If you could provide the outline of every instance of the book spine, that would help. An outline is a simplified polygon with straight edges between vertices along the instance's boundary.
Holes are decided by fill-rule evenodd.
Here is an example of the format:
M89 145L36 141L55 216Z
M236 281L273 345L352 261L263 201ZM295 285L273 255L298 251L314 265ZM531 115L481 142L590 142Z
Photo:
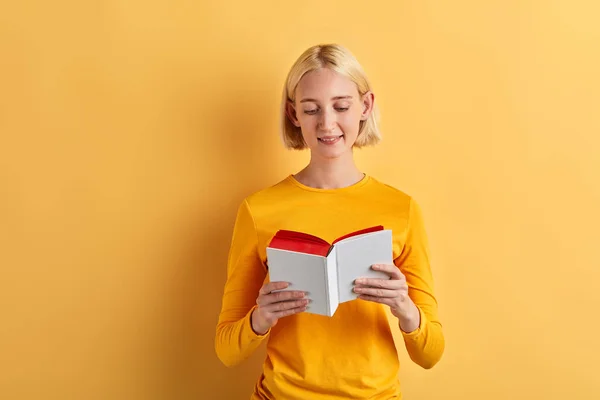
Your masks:
M326 312L329 314L326 314L330 316L331 305L330 292L330 284L329 263L329 258L324 256L323 260L324 264L325 284Z
M337 255L337 250L335 246L326 259L327 287L327 295L329 317L335 313L339 303L338 278Z

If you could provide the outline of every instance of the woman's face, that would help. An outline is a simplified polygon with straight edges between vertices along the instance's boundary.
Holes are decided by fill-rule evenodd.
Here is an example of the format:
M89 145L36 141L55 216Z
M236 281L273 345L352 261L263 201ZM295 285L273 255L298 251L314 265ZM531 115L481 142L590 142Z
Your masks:
M337 158L347 153L351 152L358 135L360 121L367 119L371 111L373 102L373 94L369 92L363 96L359 95L356 84L348 78L328 68L322 68L310 72L304 75L297 86L294 103L288 103L287 111L290 119L296 126L301 128L303 137L313 156L321 158Z

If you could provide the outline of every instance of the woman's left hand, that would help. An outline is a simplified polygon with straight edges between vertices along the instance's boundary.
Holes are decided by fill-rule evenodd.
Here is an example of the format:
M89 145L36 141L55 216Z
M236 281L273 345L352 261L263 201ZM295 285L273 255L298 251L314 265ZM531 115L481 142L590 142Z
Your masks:
M417 329L420 323L420 315L417 307L408 294L408 285L405 277L401 272L399 268L394 265L380 264L372 265L372 269L376 271L381 271L389 275L391 279L369 278L356 278L354 291L359 294L359 298L365 300L384 304L389 306L393 315L399 319L401 329L406 332L411 332Z

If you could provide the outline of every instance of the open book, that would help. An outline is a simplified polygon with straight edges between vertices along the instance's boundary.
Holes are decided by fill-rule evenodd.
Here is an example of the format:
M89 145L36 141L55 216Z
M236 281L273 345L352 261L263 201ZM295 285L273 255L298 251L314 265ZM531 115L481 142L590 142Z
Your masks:
M270 281L283 281L291 283L285 290L296 290L308 292L309 304L306 312L329 316L333 316L339 304L356 299L359 295L353 291L355 280L360 277L367 277L389 279L389 275L371 268L375 264L392 264L392 232L379 225L345 235L337 239L331 244L324 240L315 236L300 232L285 230L278 231L269 244L266 250Z

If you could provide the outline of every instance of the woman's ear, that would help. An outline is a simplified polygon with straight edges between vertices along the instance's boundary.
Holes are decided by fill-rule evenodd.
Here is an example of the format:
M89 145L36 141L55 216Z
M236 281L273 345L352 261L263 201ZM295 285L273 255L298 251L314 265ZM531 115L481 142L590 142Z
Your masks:
M299 127L300 127L300 124L296 116L296 110L293 103L292 102L288 100L286 103L286 114L287 116L294 126Z
M361 100L363 109L362 110L361 116L361 120L364 121L368 119L372 112L374 103L374 95L371 91L367 91L362 97Z

